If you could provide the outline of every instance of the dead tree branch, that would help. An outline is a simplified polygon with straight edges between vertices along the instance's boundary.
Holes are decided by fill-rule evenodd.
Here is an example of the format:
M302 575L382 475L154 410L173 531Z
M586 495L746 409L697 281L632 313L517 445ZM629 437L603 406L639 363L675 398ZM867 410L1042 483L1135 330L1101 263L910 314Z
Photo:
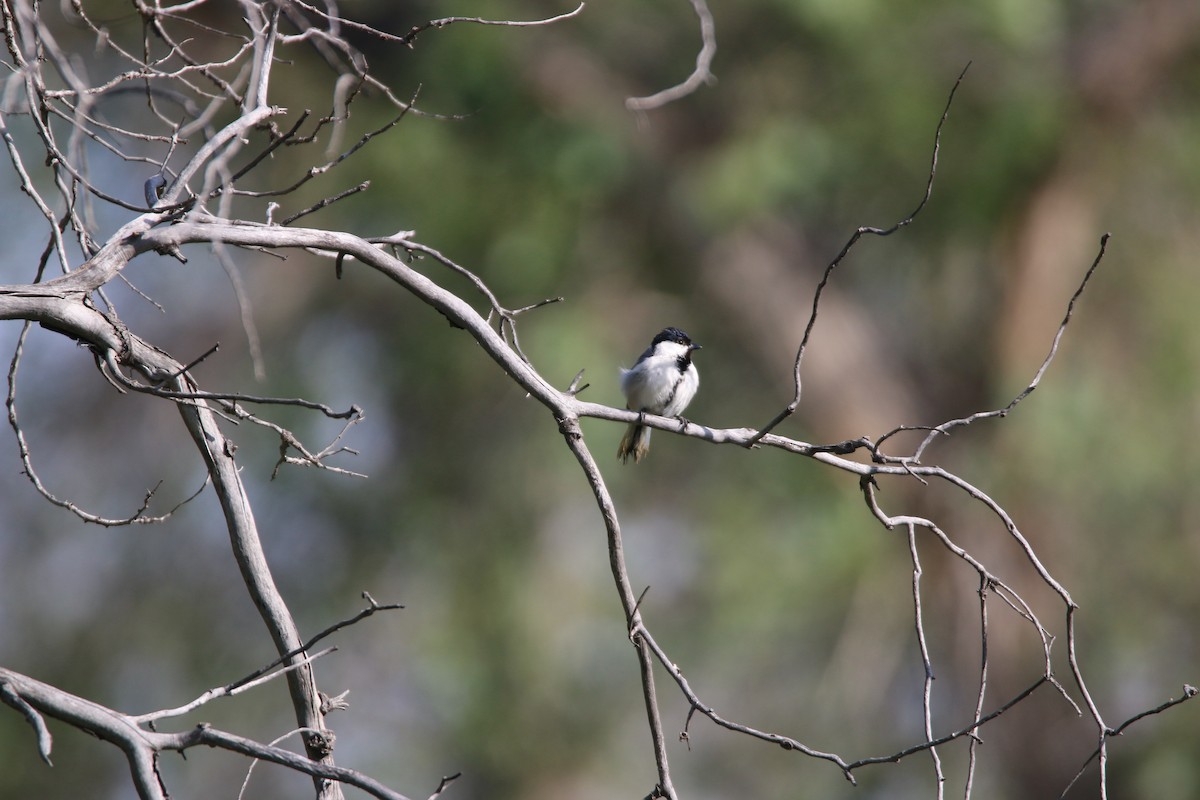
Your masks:
M44 741L43 758L49 758L49 736L41 719L43 715L61 721L115 745L125 753L140 800L168 800L158 770L158 754L168 751L184 752L194 747L212 747L280 765L311 776L322 783L353 786L380 800L408 800L405 796L357 771L316 761L297 753L261 743L202 724L180 733L158 732L141 728L133 718L6 668L0 668L0 699L21 711L39 731L39 747ZM323 735L315 730L306 732L307 737Z
M139 798L167 798L157 761L161 753L206 745L311 775L318 800L339 800L343 783L380 798L403 800L403 795L333 761L335 736L324 718L345 700L318 690L312 646L342 628L397 605L380 605L364 593L369 607L305 640L273 576L259 533L259 521L226 427L245 421L270 429L280 440L279 462L354 474L325 462L344 451L345 433L364 418L357 404L342 412L322 402L202 388L192 369L206 356L184 363L129 328L104 292L138 257L161 253L186 263L185 247L211 248L232 281L251 349L258 353L249 300L233 248L275 254L290 252L334 259L338 278L350 260L385 277L476 342L493 365L544 408L579 466L603 525L609 569L635 653L655 775L647 796L677 799L655 671L669 676L689 706L680 737L689 739L694 718L836 767L853 784L858 769L928 753L939 798L946 776L943 744L967 738L966 797L973 791L980 729L1050 683L1080 716L1084 705L1097 730L1097 747L1078 772L1099 764L1101 797L1107 792L1107 741L1147 716L1165 712L1195 695L1195 689L1109 728L1085 680L1076 644L1078 606L1001 502L950 469L921 462L934 440L980 420L1004 417L1038 387L1060 347L1076 305L1106 252L1107 234L1067 307L1048 354L1028 385L1007 406L930 426L902 425L882 435L826 444L807 443L773 432L801 405L802 367L829 280L864 235L889 236L912 223L931 199L944 126L966 69L951 88L936 129L925 192L912 212L889 228L858 227L820 276L793 366L794 398L764 427L718 428L579 400L582 371L561 391L522 350L517 327L527 313L562 298L508 306L478 273L405 231L378 238L291 224L369 186L365 181L324 190L315 204L293 196L302 185L332 173L352 155L395 130L414 106L373 72L344 31L410 47L423 32L457 23L525 27L576 19L585 7L534 22L450 16L417 26L402 37L342 18L336 3L238 1L239 18L222 24L196 15L204 0L165 5L135 2L141 34L120 43L76 0L70 6L79 23L119 64L116 72L94 78L58 43L37 2L0 0L9 74L0 103L0 133L21 190L38 213L40 259L15 283L0 286L0 318L24 323L8 370L7 410L23 469L42 497L87 521L105 525L161 522L171 515L147 515L154 489L128 519L104 519L50 493L38 477L16 408L17 371L33 324L86 347L113 388L172 402L204 466L223 516L236 566L279 657L234 683L210 689L180 707L126 715L9 669L0 668L0 698L32 725L40 757L49 764L52 743L46 716L92 734L124 751ZM778 449L856 478L868 513L886 531L904 531L911 572L912 625L923 669L920 730L909 745L890 754L854 759L723 716L701 697L648 627L646 609L631 582L619 510L580 426L582 418L641 424L712 444ZM925 628L926 577L920 547L940 547L978 577L979 631L983 655L972 709L947 730L935 725L934 662ZM931 518L886 511L878 495L883 477L942 484L988 513L991 527L1020 555L1020 567L1065 610L1063 625L1045 625L1014 582ZM286 680L303 755L202 724L178 733L158 733L152 725L277 678ZM1041 666L1025 689L999 702L989 696L989 633L995 613L1013 616L1041 648ZM293 56L311 57L331 71L327 115L309 125L310 111L291 113L273 103L274 87ZM716 44L712 17L704 0L691 0L703 41L691 76L678 86L627 103L638 112L660 107L709 83ZM294 182L276 190L246 183L284 147L305 147L328 135L326 146ZM306 446L294 432L266 416L276 406L298 407L345 423L324 448ZM143 206L123 198L89 167L89 149L136 170ZM387 112L347 150L340 145L353 106L370 93L387 98ZM145 101L143 121L114 123L103 112L121 94ZM906 456L882 452L895 433L924 430L924 439ZM122 210L123 225L100 226L92 203ZM1064 638L1070 680L1055 671L1051 648ZM12 134L8 121L20 118L31 147ZM447 274L470 284L458 293L442 284ZM431 797L445 793L456 776L444 777ZM413 264L437 264L425 274ZM59 272L46 278L52 259Z
M861 226L853 233L833 260L827 265L813 294L810 315L794 362L793 377L795 392L793 400L775 417L758 431L758 435L750 444L755 444L796 411L800 404L802 392L801 368L805 353L817 321L821 299L824 291L834 271L847 257L860 239L867 234L885 238L910 225L925 207L931 198L936 174L943 128L948 118L955 95L969 68L969 63L959 75L951 89L941 116L936 127L930 165L924 194L914 210L901 220L887 228Z
M699 22L702 46L697 55L694 70L683 82L645 97L629 97L626 101L626 108L631 111L642 112L658 108L692 94L703 86L714 82L715 78L711 71L711 65L716 53L716 40L714 20L705 0L689 0Z

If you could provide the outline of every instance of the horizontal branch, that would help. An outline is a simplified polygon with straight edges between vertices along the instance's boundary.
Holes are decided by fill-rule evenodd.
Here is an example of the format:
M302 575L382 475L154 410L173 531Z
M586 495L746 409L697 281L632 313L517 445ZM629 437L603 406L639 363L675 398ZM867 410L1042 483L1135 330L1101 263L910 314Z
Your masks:
M866 463L845 457L863 448L875 454L867 438L831 444L812 444L750 428L716 429L685 420L653 415L582 401L553 387L467 302L369 241L350 234L323 230L226 222L194 214L169 226L149 227L154 215L146 215L146 224L125 226L126 239L111 241L96 257L64 279L27 287L0 287L0 318L31 318L89 343L120 353L136 341L97 311L57 295L29 296L46 292L59 281L73 280L73 285L89 285L115 273L136 253L182 246L189 243L220 241L234 245L270 248L300 248L348 255L388 276L446 317L453 325L469 332L499 366L561 421L589 417L628 424L633 422L716 444L772 447L812 458L856 475L889 475L946 479L999 514L1006 527L1019 541L1028 556L1032 551L1012 522L986 494L941 467L907 463ZM160 351L145 348L134 356L133 365L143 370L145 361L163 362ZM1070 595L1032 558L1041 575L1070 604ZM152 381L172 374L180 366L167 358L172 366L150 376Z
M268 761L313 776L355 787L381 800L410 800L407 796L392 790L380 782L358 771L314 761L301 754L222 731L202 723L188 732L173 734L155 734L159 749L183 751L191 747L200 745L219 748L264 761Z
M813 444L748 428L713 428L674 418L652 415L580 400L552 386L467 302L369 241L354 235L326 230L228 222L195 214L166 226L160 216L148 215L126 226L95 257L69 275L44 284L0 287L0 319L28 318L105 350L123 351L128 336L98 312L68 298L64 290L93 290L114 276L138 253L163 250L192 243L224 242L231 245L270 248L297 248L347 255L387 275L447 318L454 326L465 329L518 384L561 419L587 417L627 423L639 421L647 426L718 444L772 447L808 456L854 474L943 475L939 468L908 464L868 464L841 457L872 446L866 439L830 444ZM147 376L152 382L164 379L180 368L176 362L153 349L136 353L133 362L160 362L164 368Z
M455 23L472 23L485 26L520 27L532 27L548 25L574 17L580 14L586 5L581 1L574 10L547 18L525 21L517 20L489 19L478 17L468 17L462 16L448 17L432 20L422 25L414 26L404 37L386 37L410 46L413 39L421 33L432 28L439 29ZM376 31L376 35L382 35Z

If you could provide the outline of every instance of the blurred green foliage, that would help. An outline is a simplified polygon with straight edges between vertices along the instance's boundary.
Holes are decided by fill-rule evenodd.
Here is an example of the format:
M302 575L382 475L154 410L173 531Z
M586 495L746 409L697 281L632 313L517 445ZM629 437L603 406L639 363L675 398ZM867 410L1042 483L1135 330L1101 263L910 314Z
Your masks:
M999 500L1080 605L1081 665L1109 725L1173 696L1196 676L1200 505L1189 488L1200 475L1191 433L1199 420L1195 260L1200 168L1195 99L1200 83L1200 23L1190 1L1008 0L752 0L712 4L719 44L713 85L664 109L631 115L622 102L684 79L700 42L684 0L608 0L557 26L522 29L461 24L423 32L407 50L351 33L379 76L422 109L289 200L284 215L367 178L372 188L301 222L377 237L403 229L481 276L509 308L565 297L520 319L523 348L545 376L562 388L583 367L591 401L621 404L616 375L664 324L681 325L700 342L701 393L687 415L711 427L761 426L791 398L791 363L820 272L858 225L889 226L913 210L925 189L934 130L956 76L972 62L945 126L932 201L911 226L886 239L864 239L835 275L806 367L805 403L780 432L814 442L881 434L897 424L932 424L1009 402L1032 378L1104 231L1114 239L1040 387L1010 417L961 431L926 454ZM221 352L197 371L207 388L298 396L368 411L349 439L367 481L291 469L268 481L278 444L264 431L236 432L276 577L308 632L356 611L361 589L408 609L348 630L318 669L326 692L350 691L351 710L332 718L342 761L416 797L461 770L448 797L513 798L644 796L655 781L635 664L609 577L603 529L586 486L552 421L461 333L380 277L350 263L341 282L325 259L238 255L263 339L267 380L255 386L227 278L199 252L186 268L143 257L126 274L168 311L166 315L117 290L123 319L185 361L220 340ZM856 479L807 460L656 434L648 462L623 469L614 460L618 426L583 422L620 508L635 587L651 586L641 611L696 690L723 715L853 758L890 753L921 739L921 660L912 631L911 566L903 532L882 530L863 506ZM207 493L159 529L90 530L40 501L21 477L11 435L3 443L0 662L131 712L178 704L271 658L223 543L219 514ZM111 392L83 354L36 331L18 395L38 461L58 493L109 513L127 513L160 477L165 505L195 490L202 475L170 410ZM926 756L862 771L853 790L833 767L727 733L695 718L688 743L669 742L676 783L685 798L928 797L934 776ZM1091 725L1048 688L983 731L975 797L1056 797L1095 744ZM975 575L922 535L926 622L935 658L935 722L939 732L962 726L973 710L979 651ZM128 775L117 753L57 727L54 770L39 764L22 720L0 714L0 796L129 797ZM1144 720L1111 745L1111 796L1180 798L1200 795L1195 707ZM1058 627L1062 612L992 517L944 487L889 481L880 497L889 512L927 514L972 548ZM344 14L395 34L442 15L528 19L568 10L558 2L347 2ZM1029 631L993 602L990 709L1038 678L1041 650ZM203 711L203 718L266 741L290 729L284 693L276 686ZM236 795L245 765L192 757L166 767L177 795ZM298 60L276 85L278 105L327 113L331 78L322 63ZM355 102L343 148L396 113L370 92ZM307 791L305 782L260 765L248 796L271 798ZM309 149L274 159L259 179L285 186L322 155ZM659 676L669 736L683 727L688 707ZM301 413L277 415L315 443L338 427ZM964 779L965 742L942 752L951 788ZM418 268L470 296L467 284L427 259ZM113 34L136 32L136 18L114 4ZM5 266L4 283L28 280L28 261ZM1095 766L1070 796L1095 795ZM3 207L22 201L5 174Z

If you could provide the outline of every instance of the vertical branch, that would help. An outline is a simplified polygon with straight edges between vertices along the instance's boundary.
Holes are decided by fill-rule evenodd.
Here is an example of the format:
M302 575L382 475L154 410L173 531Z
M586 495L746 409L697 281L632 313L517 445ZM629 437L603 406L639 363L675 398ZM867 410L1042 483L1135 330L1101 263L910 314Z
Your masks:
M990 583L986 575L980 573L979 603L981 644L981 660L979 690L973 720L977 725L983 714L983 706L986 694L988 674L988 621L987 600L990 589ZM971 735L968 747L968 760L964 794L964 800L970 800L974 779L980 740L977 735Z
M0 106L0 137L4 142L11 161L20 179L21 189L30 199L49 223L54 250L58 257L63 272L69 271L70 263L62 236L62 232L55 215L40 195L24 165L20 152L6 124L2 106Z
M263 18L263 12L259 3L241 2L246 16L246 20L253 32L254 55L252 61L252 72L243 103L243 113L268 104L268 90L277 36L277 27L280 8L278 4L272 8L269 21Z
M217 423L216 417L203 401L181 402L177 404L185 424L204 460L224 513L234 555L249 593L267 627L278 652L284 654L302 649L303 641L293 618L274 581L262 547L250 501L233 456L236 446L224 437ZM296 653L286 663L302 665L287 673L287 681L299 726L310 730L303 737L309 759L332 766L333 734L326 730L312 664L307 662L303 653ZM342 800L340 784L314 776L318 800ZM196 390L184 373L174 379L172 389L182 393Z
M931 703L934 674L927 641L924 630L921 597L921 578L923 574L916 543L916 523L910 520L906 525L908 532L907 536L911 561L913 566L912 585L914 608L915 629L924 667L923 700L924 733L927 741L933 741ZM929 750L933 763L937 785L937 799L941 800L944 796L945 777L943 773L940 756L935 746L930 746Z
M1107 756L1107 738L1111 733L1085 684L1078 662L1075 634L1075 616L1078 606L1070 602L1067 608L1066 625L1068 660L1075 682L1098 728L1098 761L1100 777L1100 800L1107 800L1107 783L1106 778Z
M678 798L671 779L662 721L658 706L654 679L652 654L642 636L644 626L626 566L619 520L616 509L599 468L583 440L577 417L559 417L559 426L569 447L578 461L593 492L602 515L607 533L610 566L627 622L629 635L638 653L646 710L653 741L659 781L650 797Z

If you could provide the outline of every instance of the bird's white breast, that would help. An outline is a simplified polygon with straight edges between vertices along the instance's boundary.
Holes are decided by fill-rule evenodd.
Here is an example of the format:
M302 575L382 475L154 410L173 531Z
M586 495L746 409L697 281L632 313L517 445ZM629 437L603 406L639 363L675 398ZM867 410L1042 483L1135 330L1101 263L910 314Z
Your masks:
M699 376L695 365L691 364L681 373L678 367L679 358L689 352L687 346L672 342L661 342L651 355L646 356L631 370L622 370L621 385L629 408L667 416L679 416L694 397L699 387Z

